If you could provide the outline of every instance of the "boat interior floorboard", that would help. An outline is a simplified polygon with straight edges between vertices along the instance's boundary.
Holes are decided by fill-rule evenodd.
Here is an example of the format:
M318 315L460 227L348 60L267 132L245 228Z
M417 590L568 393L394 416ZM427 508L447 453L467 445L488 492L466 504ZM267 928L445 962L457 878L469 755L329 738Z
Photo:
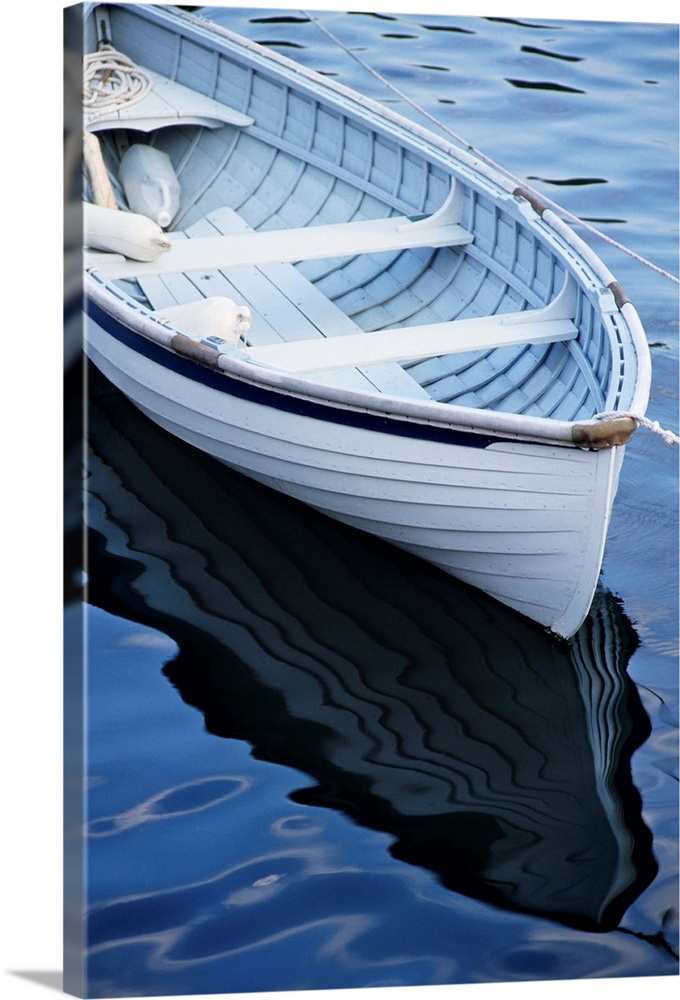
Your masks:
M351 319L289 263L244 267L212 268L186 274L180 272L140 277L139 282L153 309L159 311L174 305L194 301L199 293L204 296L224 295L250 308L253 319L247 338L248 344L254 346L356 334L358 329ZM397 363L386 363L352 367L316 374L313 381L336 386L427 400L433 397ZM250 228L233 209L224 206L186 229L186 239L250 232ZM173 240L185 238L173 232Z

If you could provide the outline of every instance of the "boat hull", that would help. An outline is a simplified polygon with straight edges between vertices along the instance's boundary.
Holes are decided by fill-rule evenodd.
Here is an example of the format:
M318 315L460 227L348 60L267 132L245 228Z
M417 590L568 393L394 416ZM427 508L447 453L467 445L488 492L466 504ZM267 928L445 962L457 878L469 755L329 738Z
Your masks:
M442 428L331 405L290 391L278 391L202 367L122 328L113 317L100 312L86 319L86 350L92 361L138 408L163 429L236 469L343 522L387 540L472 585L564 637L572 636L587 613L597 581L624 448L591 451L474 433L454 427Z
M106 177L125 210L130 198L121 188L120 169L129 130L145 130L154 115L151 143L168 156L180 184L181 206L171 225L171 252L150 254L137 218L133 250L94 238L84 256L87 352L99 369L159 426L222 462L349 525L378 536L430 562L562 636L572 637L586 616L597 584L624 447L646 409L652 368L645 333L633 305L603 263L557 214L505 172L371 100L211 23L169 7L111 5L85 21L85 48L94 56L104 38L156 76L148 98L124 105L120 122L86 115L86 127L98 137L101 169L91 166L85 198L96 202L99 181ZM212 328L205 316L217 304L249 328ZM108 223L117 228L136 214L112 211ZM182 114L169 113L170 96Z

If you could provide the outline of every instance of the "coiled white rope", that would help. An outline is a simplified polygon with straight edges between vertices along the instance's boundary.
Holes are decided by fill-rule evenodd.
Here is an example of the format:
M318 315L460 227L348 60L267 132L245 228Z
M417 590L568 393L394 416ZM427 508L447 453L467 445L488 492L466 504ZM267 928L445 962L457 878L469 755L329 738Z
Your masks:
M150 76L125 55L106 43L97 52L86 54L84 61L83 84L83 106L91 117L96 117L99 112L108 114L120 108L140 101L149 93L153 85Z
M448 135L470 153L479 158L521 187L537 197L542 202L574 223L674 283L680 285L680 279L607 235L554 202L544 194L537 191L471 144L394 85L390 81L364 61L359 55L347 46L312 14L305 10L301 12L348 55L356 61L368 72L405 102Z
M633 419L640 426L660 436L668 446L680 445L680 437L673 432L662 427L659 422L640 415L633 412L623 411L611 411L597 414L594 419L600 421L615 418L627 417Z

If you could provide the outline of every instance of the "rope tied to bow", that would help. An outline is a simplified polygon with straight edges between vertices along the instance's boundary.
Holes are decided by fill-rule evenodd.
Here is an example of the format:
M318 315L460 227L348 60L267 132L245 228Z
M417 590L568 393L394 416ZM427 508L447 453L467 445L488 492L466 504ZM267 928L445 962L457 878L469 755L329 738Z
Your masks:
M632 412L612 411L595 415L595 419L599 421L611 419L617 417L628 417L632 419L640 426L661 437L664 442L670 446L676 446L680 445L680 437L673 432L662 427L659 422Z

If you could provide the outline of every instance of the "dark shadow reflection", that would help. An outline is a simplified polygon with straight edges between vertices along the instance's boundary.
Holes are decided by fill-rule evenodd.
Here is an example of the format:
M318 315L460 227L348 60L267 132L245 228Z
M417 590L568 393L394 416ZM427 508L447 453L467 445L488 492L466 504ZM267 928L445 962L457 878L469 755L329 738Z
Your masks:
M512 910L536 914L583 929L610 930L656 874L650 834L641 818L641 800L631 778L631 755L649 734L649 721L625 669L638 640L621 607L609 593L599 593L588 620L571 643L558 642L528 621L415 559L250 482L162 433L92 374L89 426L90 602L163 631L179 645L179 655L163 669L184 700L202 712L209 732L250 742L257 757L305 770L317 784L296 794L296 801L341 810L359 823L391 834L395 858L432 870L449 889Z

